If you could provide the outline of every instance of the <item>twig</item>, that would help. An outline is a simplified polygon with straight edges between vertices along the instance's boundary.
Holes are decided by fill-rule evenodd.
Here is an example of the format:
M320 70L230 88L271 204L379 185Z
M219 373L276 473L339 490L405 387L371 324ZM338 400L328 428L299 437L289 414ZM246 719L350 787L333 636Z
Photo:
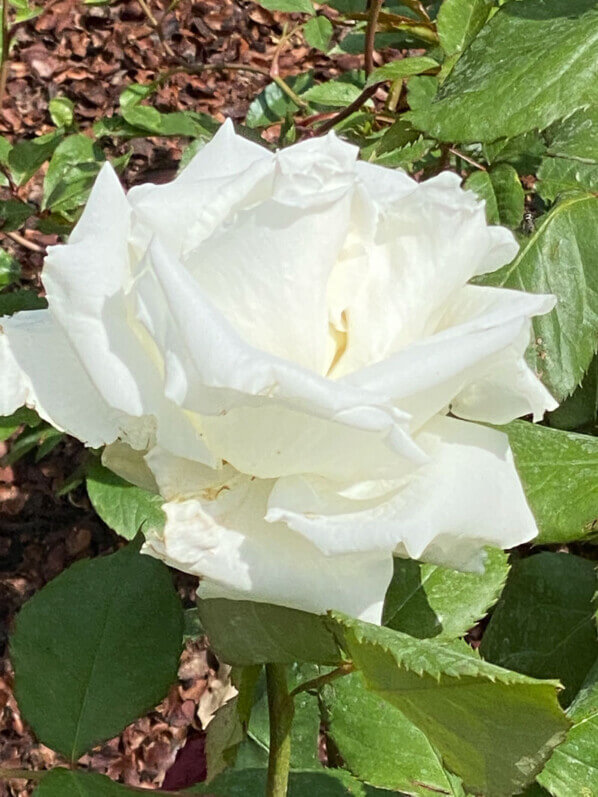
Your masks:
M164 18L169 11L165 11L160 21L157 20L146 0L138 0L138 2L145 14L150 24L154 29L167 55L171 58L176 57L174 52L166 40L163 29L163 24Z
M12 232L3 233L14 241L25 248L33 252L45 254L46 248L39 245L27 239L23 236L16 232L10 231Z
M365 88L359 96L350 104L344 108L337 114L322 125L317 130L317 136L327 132L360 108L368 99L374 95L378 87L377 84Z
M454 155L460 158L476 168L483 171L487 171L487 168L483 165L475 161L475 160L456 149L452 147L449 147L448 151Z
M1 29L0 44L1 48L0 59L0 112L3 106L5 92L9 66L9 62L8 58L10 43L10 36L8 28L8 0L0 0L2 4Z
M294 698L298 693L306 691L310 692L318 690L322 686L344 676L349 674L355 670L353 662L347 662L330 672L305 682L301 683L290 692L290 697Z
M0 768L0 778L7 780L30 780L35 781L40 780L47 774L47 770L26 770L7 768Z
M179 63L179 65L167 71L154 80L154 84L161 85L174 75L182 73L195 74L200 74L205 71L213 70L218 71L224 71L228 70L243 71L262 75L273 80L290 99L300 108L305 109L309 107L305 101L291 89L283 78L278 75L272 75L270 71L264 68L257 67L243 64L225 62L227 63L188 64Z
M365 70L367 76L374 70L374 59L375 37L379 15L383 4L383 0L372 0L371 6L368 13L368 18L365 36L365 47L364 51L365 61Z

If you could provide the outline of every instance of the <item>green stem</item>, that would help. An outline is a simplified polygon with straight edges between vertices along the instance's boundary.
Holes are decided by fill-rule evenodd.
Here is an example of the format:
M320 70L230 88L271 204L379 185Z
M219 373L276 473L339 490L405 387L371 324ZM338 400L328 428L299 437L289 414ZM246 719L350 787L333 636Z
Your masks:
M300 108L305 109L309 108L308 103L303 100L300 96L296 94L286 82L278 75L272 75L272 79L287 96Z
M267 785L267 797L287 797L291 747L291 728L294 712L294 703L288 691L286 672L285 666L281 664L266 664L266 672L270 730L270 746Z

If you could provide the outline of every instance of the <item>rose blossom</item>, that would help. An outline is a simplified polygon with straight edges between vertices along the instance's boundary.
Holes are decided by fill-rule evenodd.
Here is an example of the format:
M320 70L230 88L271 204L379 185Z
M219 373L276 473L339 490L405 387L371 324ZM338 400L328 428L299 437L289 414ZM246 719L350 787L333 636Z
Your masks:
M106 444L105 464L139 484L157 488L165 500L166 528L149 534L144 550L178 568L202 576L201 596L265 601L316 612L334 608L377 623L396 554L465 569L481 568L486 544L507 548L533 538L538 531L520 484L506 435L482 423L502 424L527 413L539 418L556 404L523 359L530 337L530 317L550 311L553 297L467 284L472 277L497 269L515 256L518 246L509 230L486 225L483 204L447 171L419 185L402 172L356 161L357 149L331 134L273 153L236 135L228 122L172 184L136 186L125 195L111 166L103 166L83 215L67 244L50 248L42 275L50 308L3 319L0 351L3 373L0 413L7 414L26 403L51 423L95 447Z

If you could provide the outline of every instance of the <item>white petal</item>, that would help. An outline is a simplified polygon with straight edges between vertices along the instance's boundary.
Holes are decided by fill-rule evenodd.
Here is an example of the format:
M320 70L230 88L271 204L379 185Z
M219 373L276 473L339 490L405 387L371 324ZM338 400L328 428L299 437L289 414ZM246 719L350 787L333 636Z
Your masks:
M347 167L342 159L338 164L325 149L325 159L311 162L300 154L305 145L292 148L294 156L292 162L287 150L277 155L277 169L284 172L276 177L272 197L251 208L236 212L232 229L229 223L222 225L205 241L189 253L183 262L212 303L217 307L247 343L325 375L329 367L327 285L329 276L349 230L354 176L354 153L351 147L351 159ZM291 163L295 168L304 167L297 175L291 172Z
M211 141L202 148L174 181L160 185L146 184L134 187L128 192L128 199L138 219L154 234L158 234L163 242L178 256L194 248L207 237L229 216L239 209L270 196L274 174L274 155L266 149L235 134L232 122L226 121ZM136 245L143 249L150 240L138 231Z
M108 405L130 416L140 416L140 424L156 429L158 443L180 455L196 458L209 464L215 464L201 438L201 431L176 405L165 398L161 376L152 357L152 345L139 334L145 330L132 319L127 293L132 279L132 263L128 240L131 230L131 210L114 170L108 163L101 169L84 212L67 245L51 247L45 262L43 275L51 313L68 337L83 367ZM137 448L146 448L147 440L130 441Z
M532 316L548 312L554 305L554 297L493 288L466 286L456 295L444 317L439 319L439 332L408 347L384 361L346 376L342 381L356 386L367 385L370 390L392 395L400 407L413 415L412 431L436 414L455 403L455 412L479 420L504 423L530 411L541 416L544 410L554 408L554 401L533 374L529 373L523 359L525 341L529 341ZM497 391L494 397L490 395L494 385Z
M144 460L152 473L158 486L159 493L168 501L182 501L196 496L200 493L211 494L215 496L225 483L232 478L235 472L229 464L217 469L210 468L198 462L185 458L176 456L156 445L145 455Z
M202 431L210 450L239 469L264 478L288 472L301 472L306 465L298 456L309 456L310 468L318 472L318 459L324 472L330 476L331 465L340 469L377 461L378 457L393 469L403 468L404 458L420 462L424 459L406 432L409 419L382 396L376 396L366 389L356 389L322 377L297 365L254 348L245 343L208 300L197 283L157 240L151 246L151 259L135 286L142 319L156 343L164 360L166 395L193 412L202 413ZM356 445L349 464L343 460L350 448ZM369 453L362 449L369 444L376 450Z
M303 537L282 524L269 524L263 520L271 482L243 478L225 484L215 500L190 500L164 504L167 519L163 538L149 538L143 550L186 572L201 576L200 597L240 599L272 603L315 613L336 609L371 622L379 623L385 593L392 576L392 555L376 552L365 554L327 557Z
M483 204L470 192L461 190L458 176L448 173L417 184L400 174L394 178L397 182L396 198L386 202L381 202L375 183L366 182L367 189L362 195L361 218L369 217L370 230L362 232L339 260L332 274L330 294L333 319L343 317L347 341L345 351L332 374L339 378L367 365L384 360L392 354L422 338L434 334L439 317L456 292L475 274L491 270L513 258L518 247L510 231L487 227ZM382 198L394 196L382 181Z
M101 461L104 466L132 484L150 492L157 493L158 487L153 474L144 459L144 451L134 449L129 445L120 441L116 441L104 447L101 457Z
M382 485L388 492L379 496L380 486L375 484L364 485L359 500L349 497L351 493L323 480L297 477L278 480L270 496L267 520L286 522L328 554L353 553L373 551L400 551L409 556L461 569L479 566L486 545L508 548L530 540L538 534L535 521L526 501L514 463L506 435L480 425L438 416L423 429L416 439L431 457L429 463L417 469L400 483Z
M3 392L0 414L9 414L24 404L35 408L40 416L59 429L67 432L94 447L111 442L138 424L138 420L108 406L89 378L65 334L47 310L21 312L2 320L0 338L0 360L2 367Z
M128 241L130 226L130 209L123 190L112 167L107 163L99 173L84 212L66 245L50 247L44 265L43 280L52 314L69 336L85 367L107 402L112 406L131 415L143 415L145 380L140 378L145 355L140 358L140 347L127 323L123 288L130 276Z

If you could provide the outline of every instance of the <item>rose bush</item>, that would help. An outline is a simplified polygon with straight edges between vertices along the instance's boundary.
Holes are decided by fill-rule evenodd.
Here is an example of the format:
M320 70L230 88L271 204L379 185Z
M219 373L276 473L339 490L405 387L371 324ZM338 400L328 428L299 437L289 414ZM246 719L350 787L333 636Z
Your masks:
M3 374L0 413L6 415L25 403L36 408L42 417L93 447L109 444L103 458L109 467L165 497L166 527L148 536L145 551L202 578L201 596L265 601L316 612L334 608L377 623L396 554L465 569L480 568L486 544L507 548L533 538L538 531L516 472L506 435L483 424L502 424L527 413L538 419L556 403L524 361L532 316L550 311L553 297L468 284L474 276L498 269L514 257L518 246L509 230L487 225L482 203L447 171L419 185L405 174L356 160L357 149L331 134L273 153L236 135L228 122L172 184L134 187L126 196L112 168L104 165L85 211L67 244L50 249L42 276L50 307L3 319L0 352Z

